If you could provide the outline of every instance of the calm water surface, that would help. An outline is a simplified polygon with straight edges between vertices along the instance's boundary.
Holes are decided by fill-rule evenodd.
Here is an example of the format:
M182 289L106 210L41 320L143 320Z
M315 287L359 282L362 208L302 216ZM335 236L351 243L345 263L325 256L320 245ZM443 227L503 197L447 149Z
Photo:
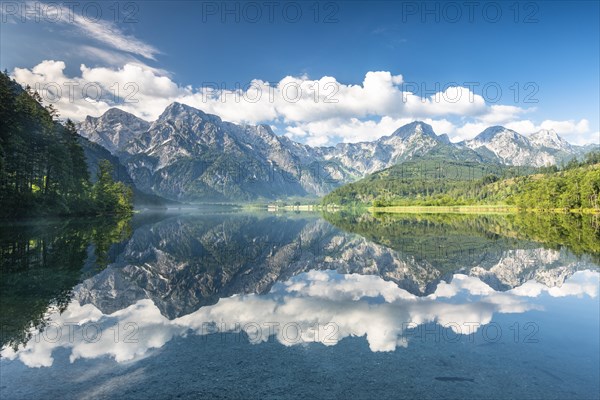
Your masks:
M371 398L599 399L600 395L599 300L600 224L596 217L522 215L486 216L432 214L403 216L288 213L215 212L141 213L128 220L66 220L1 225L0 241L2 349L0 363L0 394L2 399L95 398Z

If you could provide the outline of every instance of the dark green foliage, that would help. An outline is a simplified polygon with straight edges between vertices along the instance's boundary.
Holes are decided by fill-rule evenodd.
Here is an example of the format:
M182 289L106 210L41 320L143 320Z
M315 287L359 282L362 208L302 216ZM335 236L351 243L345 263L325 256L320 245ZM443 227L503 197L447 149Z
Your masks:
M178 204L173 201L168 201L158 196L143 192L138 189L129 175L126 168L120 163L119 159L103 147L81 136L77 136L78 143L82 147L91 183L96 183L100 165L105 159L111 163L113 168L112 177L114 181L123 183L127 186L132 188L133 192L133 199L134 204L144 207L163 208L167 203Z
M30 89L24 90L4 73L0 73L0 218L9 218L44 215L63 215L123 212L132 210L130 204L126 206L117 202L107 202L101 205L95 203L95 199L98 194L96 189L93 196L85 156L74 124L68 119L64 125L56 120L58 113L52 105L42 106L40 95ZM106 190L115 188L109 185L103 185Z
M341 187L328 194L322 201L327 204L349 205L359 203L365 204L369 203L379 207L395 205L446 205L473 204L485 195L480 188L504 178L514 177L532 172L532 168L509 167L495 164L487 164L474 161L445 160L431 157L428 155L417 160L402 163L375 173L361 180Z
M121 213L128 213L133 211L133 193L131 189L121 182L115 182L112 177L113 167L109 161L104 160L100 163L97 180L92 189L92 198L97 211L100 213L108 213L112 212Z
M49 307L62 312L71 300L73 287L83 280L105 268L112 260L108 253L112 245L123 242L131 235L130 220L129 216L110 216L100 218L70 219L31 221L7 224L3 221L0 227L0 305L0 346L16 347L27 342L33 328L42 329L47 322ZM89 252L90 247L94 249L94 253Z
M565 170L572 169L588 165L600 164L600 151L593 151L586 154L583 161L578 161L576 157L572 159L562 168Z
M559 208L564 210L581 209L589 209L600 210L600 164L590 165L581 164L577 166L572 166L560 172L521 178L507 184L505 189L500 186L500 190L509 190L510 194L505 200L522 208L532 208L546 210ZM588 159L592 160L596 157L592 154Z
M600 209L600 153L588 153L583 162L570 161L560 172L556 167L547 167L536 171L531 168L505 167L469 162L449 161L441 162L424 159L419 161L403 163L378 172L354 183L340 187L324 197L323 203L349 206L357 204L371 204L376 207L395 206L440 206L505 204L527 209L566 209Z

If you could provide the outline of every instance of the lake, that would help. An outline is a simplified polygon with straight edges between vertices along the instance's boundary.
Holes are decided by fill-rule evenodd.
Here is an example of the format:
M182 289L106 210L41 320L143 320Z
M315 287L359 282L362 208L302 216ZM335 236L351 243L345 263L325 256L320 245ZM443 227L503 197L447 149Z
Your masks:
M0 238L2 349L0 363L0 392L2 399L84 398L376 398L595 399L600 393L599 303L600 227L598 216L559 214L460 215L454 214L405 215L211 210L142 212L127 219L73 219L2 224Z

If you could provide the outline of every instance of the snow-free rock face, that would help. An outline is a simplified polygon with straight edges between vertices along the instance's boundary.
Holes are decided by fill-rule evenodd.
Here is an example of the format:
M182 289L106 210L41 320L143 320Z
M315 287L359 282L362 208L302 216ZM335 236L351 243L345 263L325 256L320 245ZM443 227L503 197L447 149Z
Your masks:
M439 154L451 154L454 159L496 164L538 166L558 163L583 153L584 149L569 144L552 131L541 131L528 138L514 131L501 127L489 127L474 139L455 144L450 142L447 135L438 136L428 124L418 121L403 126L390 135L371 142L341 143L331 147L311 147L277 135L266 125L240 125L224 121L219 117L180 103L173 103L166 108L156 121L149 123L118 109L111 109L99 118L87 117L78 127L81 135L105 147L119 158L139 189L175 200L196 201L209 200L246 201L282 198L293 196L322 196L338 186L354 181L375 172L403 162L419 158L435 149Z
M149 123L131 114L116 108L111 108L98 118L88 116L83 122L79 124L78 129L80 134L91 141L101 145L114 154L129 143L136 139L150 127Z
M389 136L384 136L374 142L348 143L341 143L334 147L320 149L322 157L326 160L334 161L339 163L356 176L361 177L399 163L425 154L435 147L441 144L446 144L446 137L438 137L434 132L431 125L417 121L401 127Z
M120 156L136 183L146 190L156 193L161 193L166 197L185 200L252 200L260 198L269 199L280 197L315 195L323 194L334 188L336 184L316 161L311 149L274 134L270 127L265 125L239 125L223 121L218 117L179 103L172 103L144 133L121 149ZM343 179L347 174L335 165L328 165L330 173Z
M473 139L463 142L466 146L476 151L487 150L500 159L503 164L516 165L529 165L533 162L535 166L542 166L548 164L553 164L553 160L548 155L535 159L534 155L535 150L526 137L521 135L514 131L500 126L487 128Z
M507 165L540 167L558 164L585 153L587 149L572 145L562 138L554 130L542 130L526 137L512 130L499 126L495 126L486 129L473 139L460 143L465 146L481 153L493 154L502 163Z
M151 124L142 125L129 113L111 111L99 118L88 118L78 126L82 135L105 146L119 157L138 187L143 190L177 200L242 200L269 199L292 196L323 195L340 185L381 169L426 153L432 148L446 141L437 137L429 125L417 122L404 126L391 135L372 142L339 145L335 147L315 148L294 142L286 137L276 135L268 125L239 125L223 121L218 117L179 103L173 103ZM122 127L127 125L126 120L135 128L127 131ZM119 115L124 122L118 123ZM115 133L110 136L111 128Z
M576 152L573 148L567 141L562 138L553 130L547 130L543 129L539 131L530 135L529 140L534 147L541 148L553 149L568 152Z

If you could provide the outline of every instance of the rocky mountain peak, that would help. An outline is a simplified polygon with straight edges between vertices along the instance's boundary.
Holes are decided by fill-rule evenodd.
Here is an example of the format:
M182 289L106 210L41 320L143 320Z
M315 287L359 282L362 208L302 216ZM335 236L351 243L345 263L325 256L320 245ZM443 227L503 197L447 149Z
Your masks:
M168 106L165 109L158 118L156 122L161 121L168 120L183 119L191 117L197 117L215 122L221 122L221 118L217 116L212 114L208 114L201 110L188 105L177 102L173 102Z
M102 115L102 118L107 119L134 119L138 118L134 115L123 110L119 108L114 107L109 109Z
M442 134L438 136L438 139L442 142L446 144L450 144L451 142L449 137L448 134Z
M414 135L427 136L437 138L437 136L430 125L425 123L421 121L414 121L414 122L404 125L395 131L391 136L399 137L403 139L406 139Z
M541 147L545 147L553 149L562 150L566 150L570 149L571 145L565 140L557 134L553 129L549 130L543 129L530 135L529 138L530 142L536 146Z
M290 195L323 195L338 186L400 163L416 159L432 152L447 159L520 165L542 166L557 163L582 153L585 149L574 146L559 148L549 145L561 141L554 131L541 132L528 138L502 126L494 126L483 131L474 139L459 143L451 143L447 135L438 136L430 125L422 121L416 121L402 126L390 135L369 142L341 143L333 147L312 147L275 134L269 125L241 125L225 121L218 117L185 104L174 102L167 107L156 121L151 124L119 109L111 109L99 118L89 117L78 126L81 135L101 145L118 156L139 188L169 198L180 200L251 200L259 197L274 198Z
M111 108L99 117L95 117L87 116L85 120L78 125L78 130L81 136L101 145L114 154L129 143L137 139L150 127L150 123L132 114L117 108Z
M502 137L508 139L523 141L526 138L518 133L510 129L506 128L502 126L493 126L486 129L476 136L474 140L482 142L490 142L497 138Z

